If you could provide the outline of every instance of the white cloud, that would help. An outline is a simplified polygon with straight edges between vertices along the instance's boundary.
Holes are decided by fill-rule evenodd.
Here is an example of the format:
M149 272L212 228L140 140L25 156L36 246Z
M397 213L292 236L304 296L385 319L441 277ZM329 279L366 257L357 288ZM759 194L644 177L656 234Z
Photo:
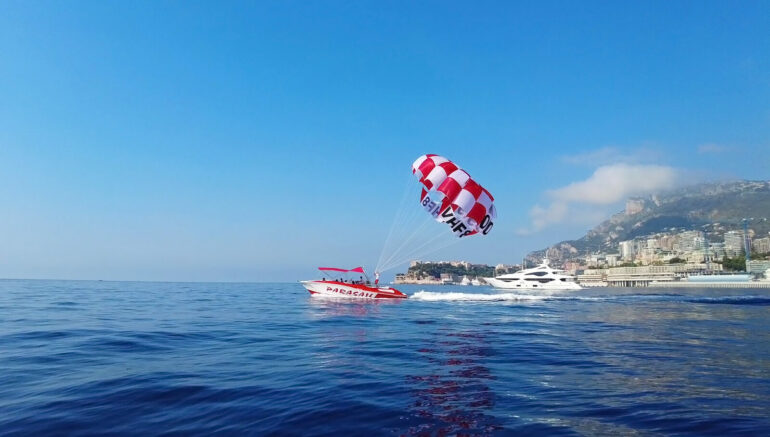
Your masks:
M532 228L535 230L541 230L549 225L563 221L568 212L568 205L563 202L554 202L545 208L539 205L535 205L530 211L530 217L532 221Z
M671 188L677 185L679 178L678 171L672 167L656 165L613 164L599 167L588 179L572 183L564 187L548 191L547 195L551 200L547 206L535 205L530 211L531 229L519 230L520 235L539 231L551 225L564 222L567 218L574 220L576 211L582 210L585 212L587 206L607 206L621 201L629 197L647 194ZM588 214L594 218L596 214Z
M587 180L573 183L561 188L549 191L547 195L558 202L566 202L585 203L597 205L604 205L617 202L629 196L644 194L674 186L677 181L677 171L671 167L655 165L643 165L616 164L599 167Z

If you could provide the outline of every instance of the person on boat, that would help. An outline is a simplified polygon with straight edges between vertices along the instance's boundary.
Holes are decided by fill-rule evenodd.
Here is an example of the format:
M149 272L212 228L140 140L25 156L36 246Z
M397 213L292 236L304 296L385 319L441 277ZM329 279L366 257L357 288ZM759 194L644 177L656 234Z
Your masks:
M378 285L379 281L379 276L380 278L379 272L375 272L375 280L374 284L377 285Z

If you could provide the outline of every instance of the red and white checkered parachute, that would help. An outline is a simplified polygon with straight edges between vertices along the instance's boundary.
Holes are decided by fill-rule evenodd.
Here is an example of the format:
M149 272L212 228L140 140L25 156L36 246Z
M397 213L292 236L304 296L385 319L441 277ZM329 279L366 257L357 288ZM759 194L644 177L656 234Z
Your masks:
M433 154L428 154L420 157L412 164L412 172L423 186L420 198L421 206L438 221L448 224L454 234L458 237L463 237L480 233L484 235L488 234L494 225L493 221L496 217L496 211L492 194L475 181L468 173L446 158Z

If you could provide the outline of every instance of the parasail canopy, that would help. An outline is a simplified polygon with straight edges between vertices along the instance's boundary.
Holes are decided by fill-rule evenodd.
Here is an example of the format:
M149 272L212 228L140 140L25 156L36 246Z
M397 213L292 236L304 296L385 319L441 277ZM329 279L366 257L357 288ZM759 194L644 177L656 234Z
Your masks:
M465 171L448 159L434 154L427 154L418 158L412 165L412 172L423 186L421 192L420 201L424 209L438 221L448 224L454 234L458 237L463 237L480 233L484 235L488 234L494 225L493 221L496 217L496 209L494 205L494 199L490 192L476 181Z
M343 269L331 267L319 267L318 269L322 271L331 271L347 273L347 272L364 273L364 271L362 267L358 267L351 269Z

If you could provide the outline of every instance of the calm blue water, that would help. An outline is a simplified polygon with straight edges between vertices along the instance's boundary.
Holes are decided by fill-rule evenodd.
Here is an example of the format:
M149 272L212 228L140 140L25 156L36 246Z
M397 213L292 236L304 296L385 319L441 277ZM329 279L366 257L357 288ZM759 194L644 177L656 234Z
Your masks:
M0 435L164 434L333 435L673 435L768 435L770 431L770 293L766 290L683 290L597 289L548 297L493 295L491 290L472 287L400 287L414 299L394 302L341 302L313 298L298 284L158 283L0 280Z

